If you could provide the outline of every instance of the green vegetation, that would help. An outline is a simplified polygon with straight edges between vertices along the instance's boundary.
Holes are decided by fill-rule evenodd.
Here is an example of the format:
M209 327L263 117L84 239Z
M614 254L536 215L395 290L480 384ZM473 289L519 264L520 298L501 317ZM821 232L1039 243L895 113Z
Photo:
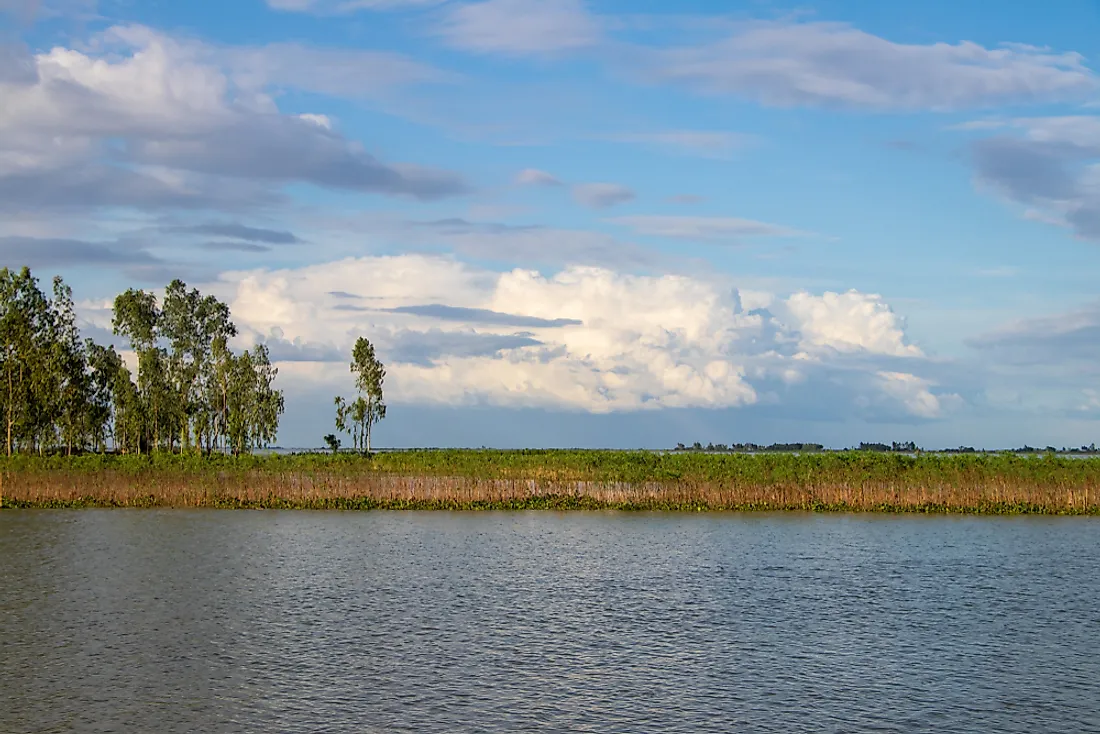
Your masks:
M288 507L347 509L502 509L745 510L790 509L821 511L851 511L1100 514L1100 460L998 455L909 456L866 451L763 455L641 452L440 450L375 454L211 455L186 454L53 456L23 455L0 461L7 507L126 506Z
M60 278L53 279L53 298L43 293L28 267L18 272L0 269L0 412L3 416L5 454L62 452L69 454L112 449L128 454L181 451L245 453L273 442L283 408L283 394L272 386L277 373L263 344L235 355L227 343L237 333L226 304L174 280L159 301L152 292L131 289L114 299L113 333L126 339L137 356L137 382L114 347L80 340L71 291Z
M355 450L369 452L371 448L371 430L374 424L386 417L386 410L382 387L386 373L383 364L377 359L374 346L365 338L359 336L353 348L350 368L355 377L359 397L350 404L338 395L334 400L336 408L336 426L339 431L351 433ZM339 441L333 433L323 437L327 445L335 452L339 450Z

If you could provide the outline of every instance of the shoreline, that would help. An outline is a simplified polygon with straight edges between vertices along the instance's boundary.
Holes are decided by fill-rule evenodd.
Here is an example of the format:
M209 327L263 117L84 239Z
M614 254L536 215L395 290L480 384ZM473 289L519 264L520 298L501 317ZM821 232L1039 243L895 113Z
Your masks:
M1100 517L1100 506L1055 508L1043 505L996 503L974 506L923 504L865 504L811 502L803 504L779 504L766 502L725 505L712 505L702 502L602 502L583 497L564 495L544 495L515 501L475 501L356 498L334 498L311 500L292 500L276 497L259 500L225 498L199 504L176 504L151 496L124 503L105 498L83 497L66 500L13 500L5 498L0 512L47 510L112 509L175 509L328 511L377 512L426 511L437 512L519 512L536 511L559 512L656 512L672 514L703 513L776 513L934 515L999 516Z
M0 487L4 509L107 507L192 507L255 509L421 510L474 510L769 511L866 512L1006 515L1035 514L1100 516L1100 459L932 456L884 456L863 452L823 455L664 455L647 452L535 451L502 452L485 450L348 456L319 455L207 457L193 455L36 457L24 456L0 459Z

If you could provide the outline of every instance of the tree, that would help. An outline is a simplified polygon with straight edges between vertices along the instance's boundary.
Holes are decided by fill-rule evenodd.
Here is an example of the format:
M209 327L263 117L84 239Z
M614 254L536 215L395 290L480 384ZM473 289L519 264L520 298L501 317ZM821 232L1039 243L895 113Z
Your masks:
M89 439L94 450L101 451L105 450L109 438L114 438L115 434L113 423L117 413L117 407L113 398L115 386L124 367L121 358L112 346L103 347L88 339L85 345L90 373L88 378L87 407Z
M228 306L213 296L204 296L196 289L187 290L186 284L177 278L167 286L159 322L159 335L169 343L171 350L168 360L168 370L179 413L178 427L181 449L186 450L191 447L211 449L216 439L215 416L220 406L209 401L210 391L205 383L213 376L212 363L216 344L223 346L238 332L231 320Z
M351 370L356 376L356 386L361 394L353 411L353 418L361 428L365 440L364 445L366 451L370 452L372 427L386 416L386 407L383 397L383 384L386 372L383 364L377 359L374 346L365 337L359 337L356 341L352 354Z
M284 409L284 399L281 391L274 390L272 384L278 370L272 366L266 346L261 344L230 360L227 400L227 435L231 449L235 455L266 445L275 440L279 417Z
M376 356L374 346L365 338L359 336L353 348L350 370L356 377L356 385L359 395L356 400L349 404L340 395L334 398L337 430L351 433L355 450L370 451L372 427L386 416L386 408L383 397L382 385L385 377L385 368Z
M48 369L43 377L49 394L53 399L49 414L59 423L60 433L57 437L59 445L64 445L67 454L72 454L74 448L79 451L83 450L89 440L90 429L89 418L89 392L91 388L84 348L77 325L71 289L63 283L60 277L54 277L54 298L52 303L50 324L51 330L48 358Z
M0 270L0 378L3 382L6 453L10 456L18 444L41 447L40 440L49 415L49 404L56 404L56 396L49 394L48 378L54 376L48 368L47 354L50 344L50 304L27 267L16 273L7 269Z
M326 444L334 454L338 453L341 446L341 440L334 434L327 434L322 438Z
M263 343L237 357L229 347L229 339L237 334L227 305L175 279L166 289L162 307L152 292L131 289L115 297L112 324L114 333L125 338L137 357L137 374L133 376L113 346L105 347L81 338L71 289L58 276L53 279L52 299L43 293L28 267L17 271L0 268L0 408L6 452L63 450L67 453L107 449L109 440L118 451L135 452L196 448L210 452L220 445L238 454L274 441L284 406L283 393L273 387L278 373Z

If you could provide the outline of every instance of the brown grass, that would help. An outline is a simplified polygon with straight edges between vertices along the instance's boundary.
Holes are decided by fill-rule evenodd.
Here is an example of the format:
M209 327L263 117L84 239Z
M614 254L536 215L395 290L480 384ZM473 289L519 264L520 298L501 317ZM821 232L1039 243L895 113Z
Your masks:
M4 481L4 502L7 507L68 507L91 506L140 507L270 507L372 509L470 509L599 508L671 510L708 509L794 509L880 511L1100 514L1100 489L1091 482L1039 486L1014 477L985 477L982 482L966 485L873 479L840 482L826 478L766 483L728 480L677 480L636 482L579 480L499 479L462 476L414 476L378 473L240 471L236 472L129 472L109 470L94 472L58 471L9 472Z

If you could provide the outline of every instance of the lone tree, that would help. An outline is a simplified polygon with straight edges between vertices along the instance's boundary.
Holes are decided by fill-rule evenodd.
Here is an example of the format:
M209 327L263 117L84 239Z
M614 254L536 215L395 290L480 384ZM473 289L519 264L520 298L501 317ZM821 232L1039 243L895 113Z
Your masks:
M374 346L365 338L359 337L354 345L350 367L351 372L356 375L356 385L359 395L355 401L349 404L341 397L337 396L334 401L336 409L336 426L339 431L352 433L354 449L370 452L372 427L386 416L386 406L384 402L382 386L385 378L385 367L376 357Z

